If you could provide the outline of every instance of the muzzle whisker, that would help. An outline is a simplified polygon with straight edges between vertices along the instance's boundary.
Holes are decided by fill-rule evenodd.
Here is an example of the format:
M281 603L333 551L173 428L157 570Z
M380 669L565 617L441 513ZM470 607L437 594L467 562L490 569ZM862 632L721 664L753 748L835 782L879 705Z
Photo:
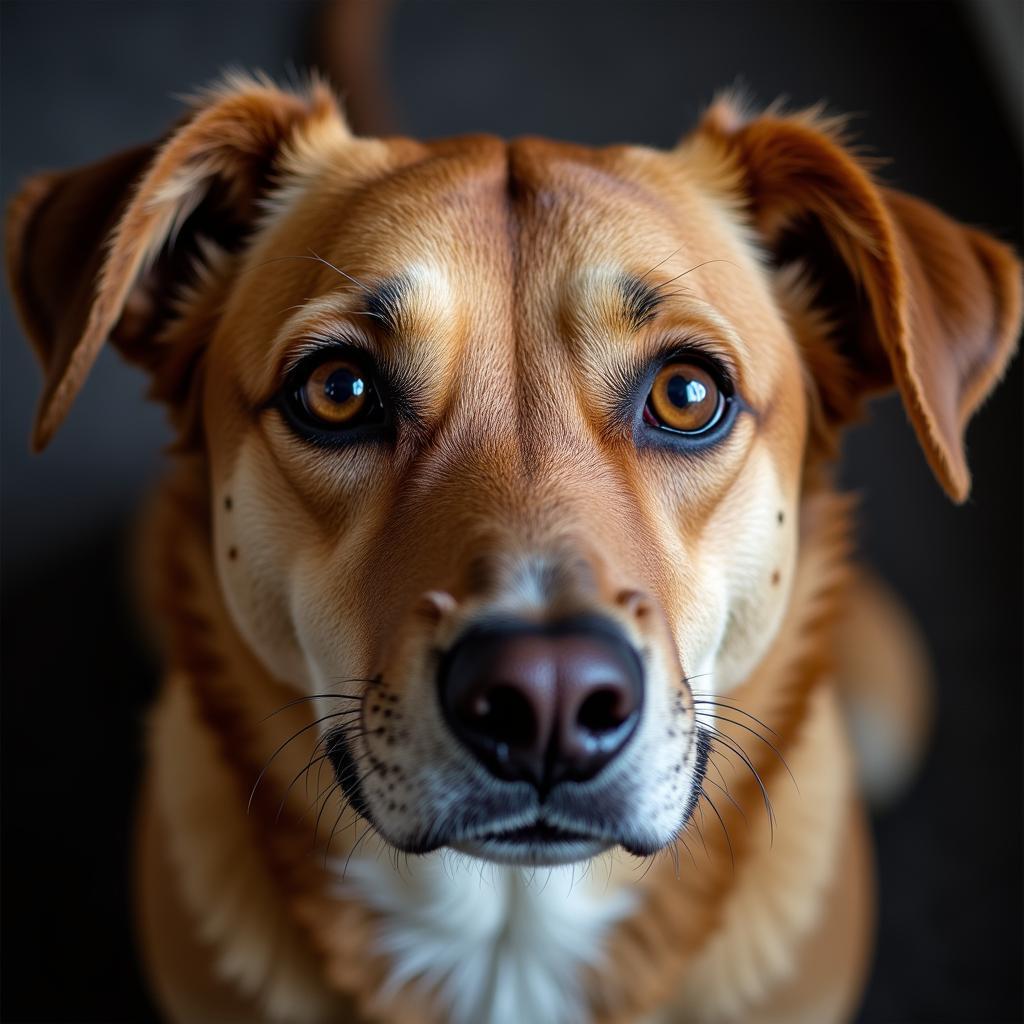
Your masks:
M359 709L350 709L325 715L304 726L281 744L273 753L261 769L252 787L247 804L247 815L251 812L252 804L257 790L266 773L276 758L286 747L300 736L324 722L333 719L354 713Z
M739 803L734 799L729 791L721 785L706 777L703 780L718 789L719 789L741 816L745 824L749 824L744 811Z
M646 877L654 865L656 858L656 854L649 854L642 860L646 861L646 866L637 880L637 884L641 883Z
M366 694L360 695L342 693L320 693L295 697L263 718L259 720L258 724L262 724L271 718L300 703L316 700L327 699L349 700L362 701ZM363 682L369 684L375 680L363 679L347 679L339 682Z
M729 723L750 733L771 749L786 769L798 791L799 787L786 759L775 745L769 740L750 727L729 717L708 712L695 712L698 717L702 716Z
M312 759L293 778L286 788L280 802L274 819L275 825L278 824L282 815L292 789L298 781L300 777L306 776L306 791L305 795L308 800L308 774L314 764L321 762L329 756L326 752ZM314 755L316 748L314 748Z
M308 802L305 808L296 823L301 824L318 806L321 810L327 806L330 794L338 785L337 780L332 778L330 782L325 786L317 791L312 800ZM314 827L313 846L315 848L318 835L319 813Z
M341 808L334 822L325 849L323 866L326 868L329 858L330 848L334 838L339 832L339 826L343 818L348 811L352 811L352 819L345 825L341 826L340 830L342 834L350 829L355 829L361 820L366 821L352 805L349 800L344 800ZM346 859L345 868L347 871L348 859ZM368 826L373 827L371 822L367 822ZM349 859L354 849L349 854Z
M685 840L684 836L681 834L677 837L676 844L681 845L689 857L692 865L695 871L698 870L693 854Z
M740 714L749 719L768 732L777 737L778 733L764 722L737 704L718 699L712 699L707 695L694 693L694 706L707 705L714 706Z
M360 776L359 776L354 785L354 789L361 790L368 779L378 772L383 770L384 766L382 763L371 767ZM334 826L325 851L325 864L326 862L326 856L329 852L330 846L333 839L334 835L340 815ZM342 813L347 808L352 806L351 798L347 798L344 802ZM357 771L359 760L353 764L353 771ZM357 819L362 816L356 810ZM344 786L344 780L339 780L342 786ZM375 829L371 820L366 818ZM346 775L346 780L351 777ZM348 861L346 859L346 871ZM348 857L351 858L351 851Z
M735 872L735 857L733 848L729 834L724 820L713 800L701 789L698 797L703 799L707 802L718 819L722 829L730 854L730 860L733 872Z
M710 853L707 847L703 829L705 822L703 810L699 802L699 793L698 800L695 806L697 817L691 816L691 821L701 843L704 851L706 860L710 863L711 859Z
M367 822L367 827L357 840L350 850L345 862L342 873L343 880L347 874L347 869L352 858L358 848L371 832L378 832L372 822ZM333 839L333 832L331 838L328 843L328 852L330 847L330 843Z
M750 759L735 740L714 727L703 723L700 727L710 734L715 742L723 744L743 761L755 780L760 790L769 820L770 832L770 842L773 843L774 839L775 816L771 801L760 775Z
M314 848L318 839L320 822L329 802L330 793L336 788L343 788L344 784L352 777L352 773L358 773L359 760L357 758L343 777L332 779L331 783L320 793L315 797L313 802L304 813L303 817L320 803L313 831L313 842ZM350 804L350 800L344 799L341 814ZM325 796L321 804L320 802L321 796Z
M314 850L318 842L320 823L323 815L330 802L330 796L333 791L341 788L337 779L332 779L331 783L319 794L315 797L314 801L306 811L307 814L320 804L314 823L312 842ZM341 810L339 814L339 819L349 805L347 800L343 800Z
M344 789L345 784L358 775L360 763L368 758L368 753L364 753L363 758L353 759L351 766L342 776L335 778L327 788L327 796L320 806L314 827L313 840L315 846L319 833L319 827L322 816L328 805L330 792L335 788ZM361 777L357 779L355 784L357 788L378 769L372 768ZM351 806L351 801L347 797L343 800L342 815L347 807ZM313 804L307 811L312 809L320 799L319 794ZM337 828L337 820L334 827Z

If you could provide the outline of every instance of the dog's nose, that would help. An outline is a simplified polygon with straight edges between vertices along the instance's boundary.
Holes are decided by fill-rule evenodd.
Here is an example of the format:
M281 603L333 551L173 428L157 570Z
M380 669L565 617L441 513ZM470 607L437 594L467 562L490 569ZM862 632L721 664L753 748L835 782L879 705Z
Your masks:
M609 621L588 618L569 620L547 626L517 624L472 630L450 651L441 666L439 681L442 708L451 730L495 776L508 780L528 780L544 794L554 785L565 780L581 781L591 778L623 749L638 724L643 700L643 668L635 650Z

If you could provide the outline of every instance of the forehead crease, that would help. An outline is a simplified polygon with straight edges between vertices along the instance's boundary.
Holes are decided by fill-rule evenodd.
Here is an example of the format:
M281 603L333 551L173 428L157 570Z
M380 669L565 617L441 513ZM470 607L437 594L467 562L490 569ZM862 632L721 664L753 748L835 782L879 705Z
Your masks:
M619 164L608 151L592 151L535 140L521 140L512 144L510 156L511 168L519 183L538 191L549 189L563 197L584 196L590 201L600 198L641 203L663 214L671 210L670 203L656 190L629 172L628 166Z

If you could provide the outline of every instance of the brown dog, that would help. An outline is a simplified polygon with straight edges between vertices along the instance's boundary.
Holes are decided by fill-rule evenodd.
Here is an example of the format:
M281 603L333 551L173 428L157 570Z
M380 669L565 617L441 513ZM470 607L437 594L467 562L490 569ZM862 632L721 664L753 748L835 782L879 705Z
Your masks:
M152 513L145 551L168 670L150 735L150 777L140 837L140 921L152 981L169 1018L180 1021L831 1021L850 1014L862 982L872 903L869 862L835 690L832 628L843 612L848 504L831 490L828 460L865 394L896 384L934 472L955 501L969 492L962 431L1010 358L1020 321L1020 269L1005 246L873 181L830 124L813 115L746 117L724 101L672 152L473 137L434 143L354 138L325 88L290 94L264 82L233 80L207 96L162 143L28 183L11 210L8 259L21 314L47 374L34 443L51 438L107 338L148 369L179 430L173 470Z

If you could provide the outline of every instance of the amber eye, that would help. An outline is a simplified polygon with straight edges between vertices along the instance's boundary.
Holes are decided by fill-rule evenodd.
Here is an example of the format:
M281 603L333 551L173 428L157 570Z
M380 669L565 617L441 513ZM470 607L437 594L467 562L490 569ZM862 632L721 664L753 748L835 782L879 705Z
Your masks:
M342 427L353 423L367 407L371 396L370 382L362 369L353 361L345 359L331 359L320 363L309 375L299 390L302 402L311 417L325 427L332 428Z
M708 430L718 422L725 406L724 397L715 379L707 369L694 363L675 362L664 365L655 378L644 414L645 420L653 425L688 434L696 434Z

